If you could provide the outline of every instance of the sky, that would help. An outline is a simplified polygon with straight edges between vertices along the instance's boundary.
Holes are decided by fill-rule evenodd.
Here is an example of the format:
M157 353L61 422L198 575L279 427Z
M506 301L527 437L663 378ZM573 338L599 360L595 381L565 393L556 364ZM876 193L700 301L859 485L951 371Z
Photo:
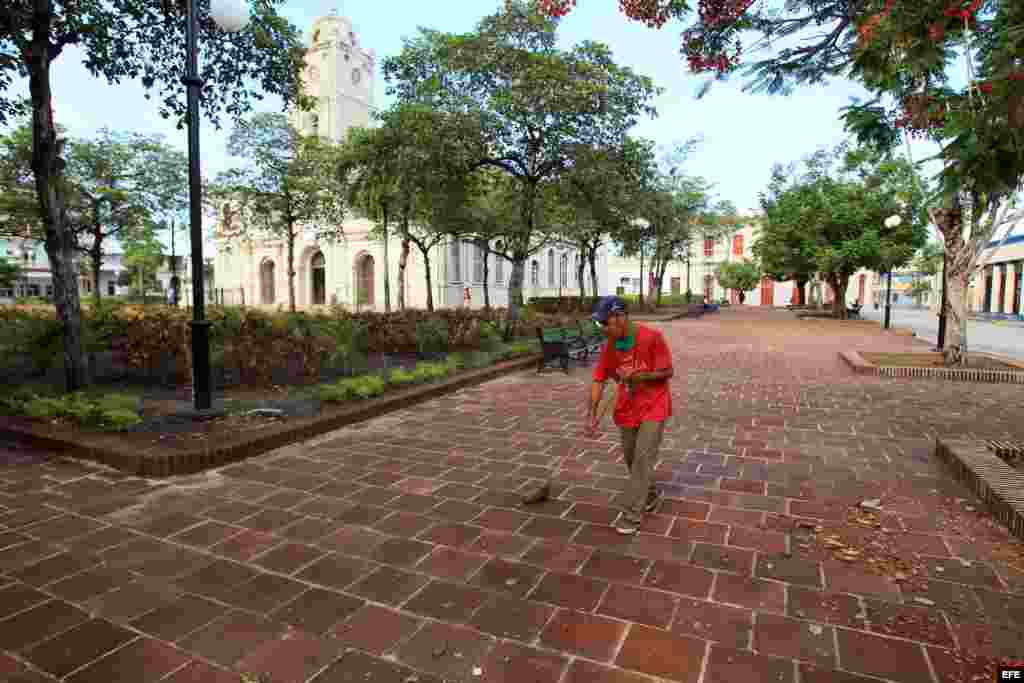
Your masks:
M657 118L641 121L632 132L666 146L698 136L704 139L687 163L687 173L703 176L714 183L720 199L732 201L742 213L757 211L757 196L767 185L773 163L796 161L822 147L834 145L846 137L838 114L852 97L865 97L864 91L855 84L840 80L822 86L806 87L789 96L754 95L741 92L741 83L717 83L703 99L695 99L704 77L690 75L678 49L681 24L671 23L657 31L629 21L620 14L616 0L586 0L563 21L558 34L563 48L589 39L610 45L616 61L652 78L665 91L656 99ZM379 109L389 104L381 71L383 58L400 53L403 38L413 37L421 26L449 32L468 32L484 16L496 10L501 0L463 0L459 2L423 2L419 0L392 0L374 3L333 0L288 0L278 10L307 36L314 20L334 9L351 19L362 46L375 49L378 55L374 99ZM51 68L56 120L74 137L88 137L101 128L163 135L168 143L187 150L186 132L158 115L154 102L145 100L143 86L136 80L113 86L93 77L83 66L83 52L70 46ZM212 177L230 167L233 160L225 153L227 129L218 131L206 120L201 129L201 165L205 176ZM257 104L256 111L280 111L280 101L270 97ZM918 160L934 151L919 146L913 153ZM27 94L27 80L13 85L13 91Z

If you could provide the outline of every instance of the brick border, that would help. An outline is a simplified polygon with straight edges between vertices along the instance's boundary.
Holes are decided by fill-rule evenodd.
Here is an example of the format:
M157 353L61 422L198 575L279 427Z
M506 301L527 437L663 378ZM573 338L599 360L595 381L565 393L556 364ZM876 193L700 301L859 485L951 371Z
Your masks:
M222 446L208 445L191 450L160 454L158 446L145 453L120 446L115 434L99 434L88 443L76 440L70 431L35 425L0 424L0 437L14 439L42 449L55 451L61 455L99 462L130 474L143 477L163 477L190 474L242 460L391 412L413 406L463 388L476 385L503 375L536 365L542 356L537 353L523 358L507 361L484 369L467 371L454 378L412 388L393 390L381 397L339 407L324 415L292 421L267 428L258 434Z
M1017 537L1024 541L1024 473L1011 466L992 452L984 442L936 439L935 454L952 467L957 478L973 490L999 520Z
M992 354L979 353L973 354L1008 364L1021 369L1019 370L994 370L910 367L877 366L867 361L857 351L843 351L838 354L853 370L855 374L890 377L904 377L990 383L1024 384L1024 364Z

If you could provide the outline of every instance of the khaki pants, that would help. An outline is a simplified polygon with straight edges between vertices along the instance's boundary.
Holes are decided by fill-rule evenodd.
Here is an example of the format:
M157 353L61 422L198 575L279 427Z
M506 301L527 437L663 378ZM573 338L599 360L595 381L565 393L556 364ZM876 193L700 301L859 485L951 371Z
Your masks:
M630 474L630 478L625 493L623 508L627 517L634 520L640 520L643 516L647 502L658 494L653 475L653 468L662 439L665 426L665 422L644 422L637 428L620 428L625 461Z

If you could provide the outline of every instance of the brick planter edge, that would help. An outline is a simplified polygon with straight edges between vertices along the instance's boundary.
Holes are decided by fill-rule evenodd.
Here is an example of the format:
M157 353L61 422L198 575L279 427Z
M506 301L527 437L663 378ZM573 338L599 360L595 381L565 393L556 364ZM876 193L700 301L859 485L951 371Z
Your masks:
M465 372L454 378L413 388L393 390L381 397L352 403L332 413L274 426L253 437L221 446L208 444L203 447L174 453L159 453L159 446L142 453L111 444L95 445L71 439L36 426L0 425L0 435L66 456L98 462L133 475L145 477L163 477L190 474L232 463L359 422L412 406L463 388L476 385L508 373L535 366L542 356L536 354L522 358L503 362L487 368Z
M878 366L867 362L857 351L843 351L838 354L850 367L857 374L891 377L904 377L990 383L1024 384L1024 365L1018 370L955 369L951 368ZM978 355L1014 365L1018 364L1006 359L987 354L977 354Z
M1024 540L1024 473L1016 469L991 452L983 442L937 439L935 452L937 456L949 465L957 479L973 490L992 512L1008 529L1017 538Z

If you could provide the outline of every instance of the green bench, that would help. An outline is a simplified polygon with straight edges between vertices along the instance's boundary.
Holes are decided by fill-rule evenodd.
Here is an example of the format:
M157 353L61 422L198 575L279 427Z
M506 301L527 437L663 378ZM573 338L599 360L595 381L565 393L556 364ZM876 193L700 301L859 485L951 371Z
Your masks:
M560 367L564 373L568 373L569 359L578 359L587 355L588 349L587 343L579 329L567 328L538 328L536 330L543 355L539 361L537 372L540 373L547 368L554 366Z

